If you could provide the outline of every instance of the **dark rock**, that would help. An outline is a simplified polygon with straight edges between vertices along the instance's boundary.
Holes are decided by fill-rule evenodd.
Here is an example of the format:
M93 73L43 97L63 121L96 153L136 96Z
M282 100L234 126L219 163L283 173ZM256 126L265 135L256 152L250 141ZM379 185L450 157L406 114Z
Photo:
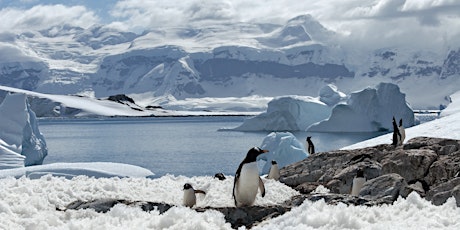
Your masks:
M306 159L284 167L280 171L281 176L280 181L304 194L311 193L319 184L327 187L332 193L343 194L350 194L352 182L358 168L362 169L367 180L366 185L361 192L370 200L385 200L382 202L392 202L399 196L405 197L412 192L416 192L428 200L435 199L440 200L432 203L438 204L445 201L444 198L458 194L455 186L440 187L441 191L428 195L431 189L452 180L460 175L460 140L438 138L418 137L410 140L404 145L395 147L389 144L385 144L359 149L324 152L311 155Z
M131 98L128 96L124 94L119 94L111 96L110 97L109 95L108 100L124 104L125 102L129 102L135 104L135 101Z
M407 185L407 183L403 177L399 175L394 173L389 173L391 174L386 174L381 176L365 182L358 196L369 199L387 199L392 201L396 200L402 191Z
M440 205L446 202L446 200L450 197L455 197L457 206L460 207L460 178L455 178L449 180L449 181L442 183L437 186L430 189L431 190L427 192L426 198L431 201L434 205Z

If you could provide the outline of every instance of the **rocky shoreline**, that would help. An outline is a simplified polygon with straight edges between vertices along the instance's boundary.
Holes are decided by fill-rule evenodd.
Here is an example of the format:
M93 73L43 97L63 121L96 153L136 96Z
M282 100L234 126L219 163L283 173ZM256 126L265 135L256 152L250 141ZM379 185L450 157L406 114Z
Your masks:
M235 229L242 226L250 228L265 220L281 215L300 205L307 199L313 201L323 200L329 204L344 203L348 205L362 205L371 206L385 204L391 204L399 197L407 197L411 192L415 192L435 205L441 205L450 197L455 197L457 206L460 207L460 140L422 137L418 137L410 140L404 145L395 147L389 144L379 145L372 147L350 150L340 150L313 154L301 161L282 168L280 181L302 193L279 205L242 207L244 208L228 207L216 207L194 208L198 212L203 212L207 210L215 210L220 212L225 216L225 220ZM106 212L119 203L138 206L147 211L157 210L160 214L165 212L175 205L140 201L131 201L111 199L104 199L91 201L75 201L60 210L93 208L96 212ZM362 169L367 180L357 197L349 195L351 190L352 181L358 169ZM320 185L325 187L331 192L325 193L313 193Z

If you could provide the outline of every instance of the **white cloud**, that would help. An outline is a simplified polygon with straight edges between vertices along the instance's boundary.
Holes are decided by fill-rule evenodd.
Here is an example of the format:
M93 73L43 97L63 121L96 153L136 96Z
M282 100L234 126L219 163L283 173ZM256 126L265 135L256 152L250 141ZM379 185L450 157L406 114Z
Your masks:
M99 21L98 17L91 11L82 6L47 5L38 5L29 9L5 8L0 10L0 31L13 31L34 30L38 30L53 27L51 26L66 24L83 27L85 28L91 26Z

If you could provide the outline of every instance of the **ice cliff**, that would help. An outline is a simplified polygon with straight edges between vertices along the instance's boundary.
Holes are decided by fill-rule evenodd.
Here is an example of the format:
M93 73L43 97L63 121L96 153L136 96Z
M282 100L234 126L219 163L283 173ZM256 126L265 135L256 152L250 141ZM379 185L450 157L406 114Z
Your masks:
M34 112L31 110L27 101L26 95L22 94L7 94L7 95L0 106L0 169L21 167L33 165L42 164L43 160L47 155L47 149L45 140L38 128L37 120Z

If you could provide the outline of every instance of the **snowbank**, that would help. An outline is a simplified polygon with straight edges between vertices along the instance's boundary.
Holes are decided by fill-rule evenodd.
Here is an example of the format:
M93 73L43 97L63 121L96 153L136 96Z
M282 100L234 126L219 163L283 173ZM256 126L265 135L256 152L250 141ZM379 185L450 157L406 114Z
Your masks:
M25 94L7 94L0 107L0 169L20 167L32 165L41 164L48 153L46 145L45 139L39 130L36 118L34 112L30 109Z
M25 176L32 179L36 179L48 174L54 176L64 177L69 179L78 176L85 176L97 178L122 177L147 177L155 175L150 170L140 167L128 164L105 162L91 162L89 163L59 163L40 165L9 169L0 170L0 178L11 177L19 178Z
M331 109L327 105L315 98L307 96L284 96L275 98L268 103L267 111L254 117L247 119L238 127L234 128L234 130L243 131L303 131L312 124L325 119L329 116Z
M263 165L261 171L262 174L268 174L271 166L271 161L274 160L278 163L279 169L287 165L297 162L306 158L308 154L305 150L304 146L300 143L294 135L288 132L273 132L265 137L260 148L269 150L269 152L258 156L258 161L259 165Z
M392 117L395 117L397 121L402 118L404 127L409 127L415 125L415 120L413 111L407 104L405 100L405 94L401 93L398 86L390 83L381 83L374 89L370 87L359 92L352 93L346 104L339 104L334 107L331 115L328 119L313 125L307 131L318 132L372 132L392 130Z

